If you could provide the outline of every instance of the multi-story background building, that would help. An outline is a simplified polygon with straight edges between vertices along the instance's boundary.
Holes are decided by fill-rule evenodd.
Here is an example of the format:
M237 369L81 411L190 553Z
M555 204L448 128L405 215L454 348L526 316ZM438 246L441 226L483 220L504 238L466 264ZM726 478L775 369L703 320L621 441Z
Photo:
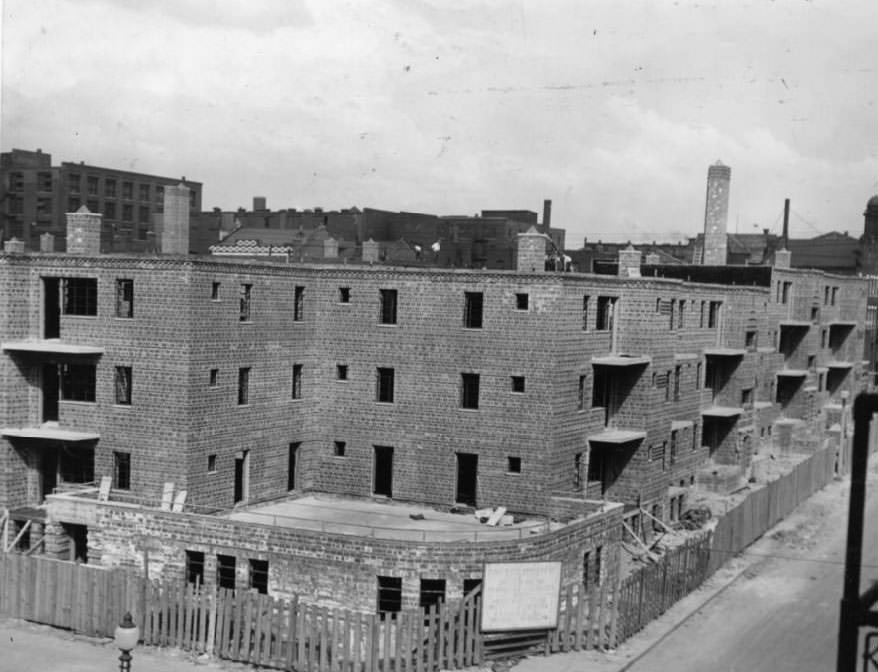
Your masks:
M180 183L181 179L157 176L66 161L53 167L50 154L39 151L14 150L0 154L0 240L15 238L22 241L28 250L64 251L66 235L65 213L75 212L84 204L92 213L102 213L101 250L105 252L154 252L158 250L165 188ZM201 183L181 178L190 189L190 212L201 212ZM217 229L206 244L219 240ZM204 236L201 230L194 226L195 233Z

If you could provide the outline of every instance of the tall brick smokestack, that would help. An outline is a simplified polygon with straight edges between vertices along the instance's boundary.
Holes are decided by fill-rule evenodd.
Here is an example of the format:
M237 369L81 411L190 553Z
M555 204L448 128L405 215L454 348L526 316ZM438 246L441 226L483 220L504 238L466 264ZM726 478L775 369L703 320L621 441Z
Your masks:
M543 207L543 216L542 221L543 231L547 234L551 225L551 215L552 201L549 199L545 199Z
M708 168L704 229L704 253L702 259L703 265L725 265L727 260L727 231L728 203L730 183L731 169L719 161Z
M784 210L783 224L782 243L784 248L788 250L788 234L790 206L790 198L785 199Z

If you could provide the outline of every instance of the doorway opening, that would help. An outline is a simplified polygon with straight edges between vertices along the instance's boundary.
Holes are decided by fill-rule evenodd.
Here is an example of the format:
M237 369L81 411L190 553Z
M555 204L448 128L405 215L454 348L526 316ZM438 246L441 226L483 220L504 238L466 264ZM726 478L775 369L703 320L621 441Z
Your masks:
M455 502L476 507L478 460L478 455L467 453L457 453L457 481Z
M43 327L43 337L46 339L56 339L60 337L60 313L59 278L54 278L48 277L43 279L44 298L43 311L44 322Z
M393 447L385 446L374 446L374 465L373 494L392 498L393 462Z
M234 489L234 504L249 500L249 450L245 450L238 453L235 458Z
M58 366L53 363L45 363L42 367L42 422L57 422L59 418L59 377Z

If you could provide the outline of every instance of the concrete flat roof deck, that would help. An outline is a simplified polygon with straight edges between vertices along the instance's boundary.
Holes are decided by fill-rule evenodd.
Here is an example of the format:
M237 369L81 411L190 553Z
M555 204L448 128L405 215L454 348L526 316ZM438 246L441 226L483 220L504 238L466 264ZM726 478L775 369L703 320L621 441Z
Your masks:
M498 525L494 527L483 524L472 514L457 514L435 510L429 507L390 501L384 502L367 499L351 499L325 494L311 494L296 499L264 503L236 510L220 515L237 521L337 534L409 541L445 542L450 541L495 541L523 538L547 532L547 519L532 518L509 526ZM565 524L553 522L548 525L548 530L561 529ZM412 515L424 517L413 520Z

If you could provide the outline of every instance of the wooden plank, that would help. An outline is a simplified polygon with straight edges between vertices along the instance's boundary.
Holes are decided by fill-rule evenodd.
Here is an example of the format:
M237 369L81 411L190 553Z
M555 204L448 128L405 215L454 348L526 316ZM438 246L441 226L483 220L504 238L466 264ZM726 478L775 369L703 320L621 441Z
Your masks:
M430 605L427 611L427 620L428 624L426 641L427 651L427 671L432 672L436 669L434 664L438 623L438 619L436 613L436 605Z
M307 663L306 654L306 639L307 635L305 617L306 606L299 603L296 616L297 620L296 630L297 632L297 670L304 670Z
M306 630L308 633L308 672L317 672L318 658L320 639L320 620L318 616L317 607L314 605L308 605L308 626Z
M262 656L264 652L262 641L265 625L265 607L264 595L260 594L247 593L253 606L254 612L251 617L251 621L253 625L252 650L251 649L250 661L257 665L261 664Z
M319 672L327 672L327 665L328 657L327 653L328 645L329 610L328 607L324 607L320 610L319 621L319 643L318 658Z
M413 653L415 664L415 668L417 672L424 672L425 653L424 648L424 631L425 613L422 608L412 613L412 625Z
M286 654L284 659L286 663L286 668L293 668L296 662L296 638L297 636L296 615L298 600L298 596L294 595L292 599L289 601L287 615L287 643Z
M392 651L391 640L393 625L396 614L392 613L384 620L383 643L381 650L382 665L381 669L385 672L389 672L391 668Z
M352 657L350 654L351 650L351 625L352 615L350 611L344 611L344 624L342 645L340 653L339 668L340 672L348 672Z
M352 641L352 669L357 672L365 668L365 659L364 655L365 647L365 641L362 630L363 624L363 617L361 613L357 612L355 616L355 620L353 626L354 635Z
M614 553L616 570L614 573L614 580L612 590L612 601L608 647L611 649L615 649L617 645L617 628L619 612L620 591L621 581L621 567L620 548L617 546Z

